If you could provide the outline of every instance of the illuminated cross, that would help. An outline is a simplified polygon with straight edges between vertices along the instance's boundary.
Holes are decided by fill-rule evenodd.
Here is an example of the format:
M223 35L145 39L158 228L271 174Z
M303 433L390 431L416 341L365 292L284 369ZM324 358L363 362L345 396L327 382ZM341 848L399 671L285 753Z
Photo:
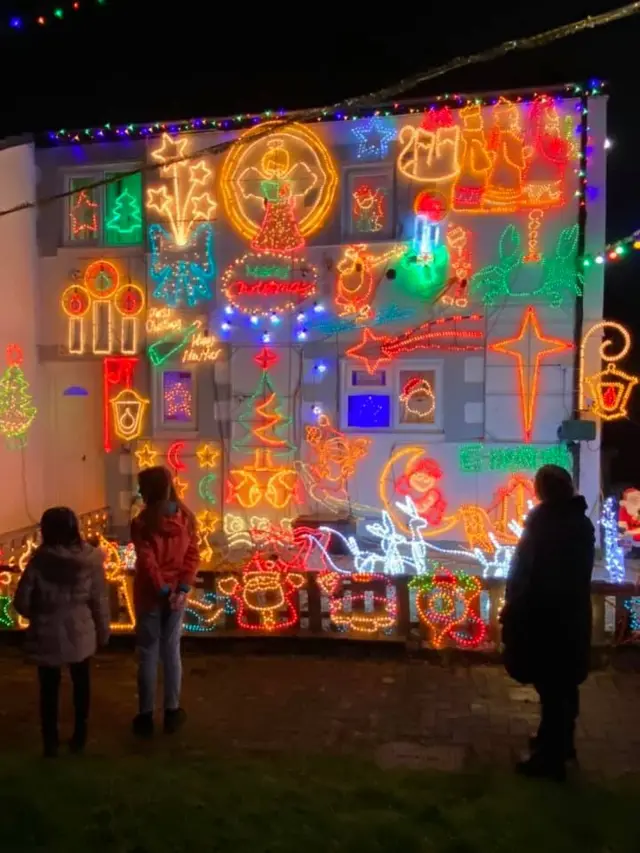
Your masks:
M539 321L534 307L529 306L525 312L518 334L514 337L495 342L488 347L491 351L511 356L516 359L525 441L530 442L534 423L537 399L539 374L543 359L546 359L553 355L571 350L573 346L570 341L544 336L541 331Z

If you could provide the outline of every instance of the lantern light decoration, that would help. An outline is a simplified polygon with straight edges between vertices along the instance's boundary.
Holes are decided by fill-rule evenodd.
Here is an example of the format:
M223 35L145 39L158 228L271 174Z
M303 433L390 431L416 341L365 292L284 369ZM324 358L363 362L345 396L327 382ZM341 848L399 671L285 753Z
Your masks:
M589 410L602 420L609 421L618 420L627 417L627 407L631 393L638 382L638 377L620 370L617 365L629 352L631 345L631 337L627 329L620 323L609 321L602 321L593 325L586 333L582 341L579 371L579 410L585 412L585 384L593 399ZM585 377L585 360L587 343L594 334L606 330L617 332L622 337L622 348L617 352L611 353L613 342L607 338L601 342L599 349L599 358L607 363L605 368L599 372Z

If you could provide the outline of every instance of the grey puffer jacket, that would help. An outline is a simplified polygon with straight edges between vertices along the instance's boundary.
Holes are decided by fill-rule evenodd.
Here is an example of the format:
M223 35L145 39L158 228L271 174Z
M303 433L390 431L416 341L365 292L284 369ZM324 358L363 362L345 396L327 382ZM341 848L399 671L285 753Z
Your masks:
M67 548L40 546L29 562L18 585L14 599L14 607L18 613L29 620L26 639L26 650L33 662L41 666L53 666L81 662L95 653L98 645L105 646L109 637L109 606L101 551L84 542L79 546Z

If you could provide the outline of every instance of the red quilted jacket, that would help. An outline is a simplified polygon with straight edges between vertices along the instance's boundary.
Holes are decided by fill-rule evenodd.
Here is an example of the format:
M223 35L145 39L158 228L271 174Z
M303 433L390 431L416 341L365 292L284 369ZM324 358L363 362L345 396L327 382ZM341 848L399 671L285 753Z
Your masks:
M195 525L179 508L175 513L163 516L157 530L151 531L146 524L146 514L144 510L131 524L131 536L136 552L136 568L134 582L134 600L136 611L143 612L156 606L162 591L168 587L174 593L180 585L191 586L195 579L199 565L199 555Z

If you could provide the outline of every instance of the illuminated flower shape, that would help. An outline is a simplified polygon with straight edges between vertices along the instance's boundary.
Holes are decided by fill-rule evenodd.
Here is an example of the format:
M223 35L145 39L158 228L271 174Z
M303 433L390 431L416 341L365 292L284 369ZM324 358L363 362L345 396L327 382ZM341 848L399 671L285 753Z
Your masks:
M481 584L478 578L459 572L454 574L442 568L435 572L412 579L410 586L417 590L416 605L420 620L432 630L431 642L435 649L441 649L449 639L457 646L464 648L477 648L485 639L487 631L485 624L472 609L477 602L481 591Z

